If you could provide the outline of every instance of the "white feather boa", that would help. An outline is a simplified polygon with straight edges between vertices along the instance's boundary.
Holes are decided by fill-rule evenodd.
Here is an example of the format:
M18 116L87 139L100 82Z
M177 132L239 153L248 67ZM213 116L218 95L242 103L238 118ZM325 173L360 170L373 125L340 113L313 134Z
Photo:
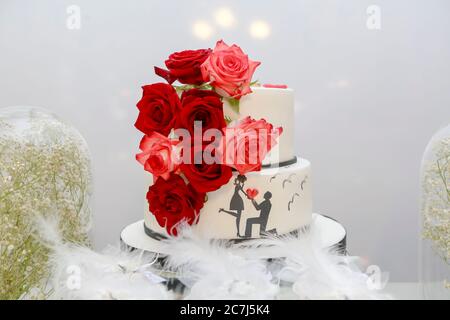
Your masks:
M276 255L284 257L282 262L272 271L275 277L282 283L289 283L288 289L292 292L292 297L300 299L390 299L389 295L381 293L372 283L373 279L367 274L362 272L358 264L360 258L339 254L335 249L325 249L321 247L321 235L318 230L312 229L295 236L271 237L253 241L249 244L252 248L263 247L269 247L272 255ZM384 282L387 276L383 274L381 278ZM383 287L386 283L381 283L379 287Z
M107 248L99 254L89 248L63 242L58 232L57 221L39 217L36 226L41 238L51 251L49 262L51 263L52 272L48 284L52 299L62 299L117 300L132 299L136 300L147 299L169 299L171 295L160 281L164 280L152 273L152 266L155 260L155 256L141 252L122 250L120 246Z
M192 228L186 227L180 231L180 236L165 241L169 252L166 267L170 270L176 270L179 278L189 289L185 299L262 299L267 300L275 298L279 290L275 280L267 268L267 264L265 260L244 258L240 248L231 246L225 242L215 241L198 236Z
M169 253L163 266L156 264L156 257L150 254L111 247L100 253L95 252L90 249L63 242L58 234L55 221L41 220L38 224L38 231L51 251L51 261L53 270L50 283L54 299L169 299L177 297L165 288L159 275L174 274L186 287L184 299L308 299L382 299L390 297L368 286L371 277L360 271L355 257L344 256L322 249L319 244L320 235L311 230L296 237L268 238L231 245L227 243L203 238L194 233L192 228L182 228L178 237L165 240ZM276 254L284 259L272 260L256 258L252 253L262 249L269 255Z

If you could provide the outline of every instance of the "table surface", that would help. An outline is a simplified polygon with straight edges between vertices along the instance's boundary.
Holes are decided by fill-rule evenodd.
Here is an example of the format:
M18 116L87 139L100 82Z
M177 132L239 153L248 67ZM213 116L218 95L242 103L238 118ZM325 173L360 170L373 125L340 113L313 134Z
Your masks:
M392 295L394 299L403 300L419 300L423 299L423 297L420 285L418 282L393 282L387 284L385 290L388 293Z
M387 284L383 292L390 295L394 300L422 300L423 296L421 292L421 285L417 282L393 282ZM293 294L291 290L286 288L284 289L282 288L278 298L286 300L297 299L298 297Z

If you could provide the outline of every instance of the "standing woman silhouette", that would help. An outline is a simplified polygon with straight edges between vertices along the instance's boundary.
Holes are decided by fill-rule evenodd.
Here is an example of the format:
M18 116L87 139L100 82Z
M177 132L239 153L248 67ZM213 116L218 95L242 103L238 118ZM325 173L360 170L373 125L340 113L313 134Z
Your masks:
M242 198L239 192L242 191L246 195L244 189L244 185L247 178L243 175L239 175L235 178L234 183L235 189L232 197L230 203L229 210L222 209L224 208L219 209L219 212L225 212L235 217L236 221L237 237L241 237L240 232L240 223L242 211L244 210L244 203Z

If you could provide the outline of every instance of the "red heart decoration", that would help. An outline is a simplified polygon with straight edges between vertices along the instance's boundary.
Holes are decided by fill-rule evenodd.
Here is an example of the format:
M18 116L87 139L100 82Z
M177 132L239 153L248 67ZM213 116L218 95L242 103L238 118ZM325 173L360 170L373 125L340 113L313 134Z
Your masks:
M260 192L256 189L253 189L249 188L246 191L247 195L250 199L254 199L258 194Z

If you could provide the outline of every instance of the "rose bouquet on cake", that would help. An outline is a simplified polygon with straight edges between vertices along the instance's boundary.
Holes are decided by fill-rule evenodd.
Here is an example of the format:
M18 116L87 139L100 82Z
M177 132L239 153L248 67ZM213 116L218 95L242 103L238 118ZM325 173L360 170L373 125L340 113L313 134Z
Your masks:
M235 170L241 175L261 169L262 161L276 143L282 131L281 127L276 128L264 119L255 119L247 117L234 121L224 116L224 99L237 110L242 97L252 92L251 88L253 75L260 62L251 61L238 45L229 46L221 40L217 42L215 49L188 50L172 53L165 62L167 70L155 66L155 73L166 81L143 86L143 96L137 104L139 112L135 127L145 134L140 143L140 151L135 158L143 165L144 169L153 175L153 182L147 193L150 213L154 215L160 226L165 228L170 235L177 235L177 227L182 222L193 224L197 222L208 192L213 192L229 182ZM174 85L177 80L181 85Z

